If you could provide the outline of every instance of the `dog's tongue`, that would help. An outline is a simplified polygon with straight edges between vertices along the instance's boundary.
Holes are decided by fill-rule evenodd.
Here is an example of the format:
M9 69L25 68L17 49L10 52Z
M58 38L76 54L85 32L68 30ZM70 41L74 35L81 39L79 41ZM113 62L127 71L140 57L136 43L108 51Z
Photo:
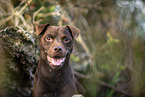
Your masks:
M62 62L64 62L65 58L51 58L51 60L52 64L57 65L61 65Z
M65 58L51 58L48 56L47 55L47 60L53 64L54 65L61 65L62 63L63 61L64 63Z
M52 63L55 65L61 65L61 59L59 58L52 58Z

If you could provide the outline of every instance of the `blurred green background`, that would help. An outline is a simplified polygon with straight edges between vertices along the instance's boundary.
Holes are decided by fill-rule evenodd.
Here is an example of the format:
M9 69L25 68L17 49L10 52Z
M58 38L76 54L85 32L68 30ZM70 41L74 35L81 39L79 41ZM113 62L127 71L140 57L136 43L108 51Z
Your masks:
M56 26L63 26L68 25L79 28L81 32L77 42L75 44L74 50L71 56L71 64L75 71L75 75L85 88L86 92L85 97L145 97L145 0L0 0L0 38L1 36L0 43L0 93L1 97L30 97L32 88L33 77L39 58L39 49L38 49L34 33L34 24L42 24L49 23Z

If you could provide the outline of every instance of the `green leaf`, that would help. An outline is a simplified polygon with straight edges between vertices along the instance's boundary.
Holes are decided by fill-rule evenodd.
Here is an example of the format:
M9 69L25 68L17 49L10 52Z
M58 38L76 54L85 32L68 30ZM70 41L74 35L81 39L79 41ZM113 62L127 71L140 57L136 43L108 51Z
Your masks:
M55 10L56 8L56 6L51 6L50 9L51 12Z

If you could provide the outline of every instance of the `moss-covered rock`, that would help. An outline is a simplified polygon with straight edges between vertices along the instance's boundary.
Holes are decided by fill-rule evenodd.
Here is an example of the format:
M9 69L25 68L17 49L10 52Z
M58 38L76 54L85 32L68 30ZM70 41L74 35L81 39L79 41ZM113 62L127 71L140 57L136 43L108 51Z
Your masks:
M0 90L1 96L2 97L21 97L25 96L29 97L31 95L32 85L33 76L38 63L39 55L39 51L37 47L35 35L24 30L23 28L19 27L8 27L0 31L1 44L1 49L3 49L3 56L5 53L6 58L5 59L1 58L0 57L1 61L4 61L3 68L4 66L4 70L0 73L1 75L2 80L0 80L0 86L2 89Z

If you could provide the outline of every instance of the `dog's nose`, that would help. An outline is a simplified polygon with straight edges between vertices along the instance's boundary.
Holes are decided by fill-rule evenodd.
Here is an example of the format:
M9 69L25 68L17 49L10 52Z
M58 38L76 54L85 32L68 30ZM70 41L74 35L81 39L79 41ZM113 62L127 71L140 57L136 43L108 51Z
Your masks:
M61 52L62 51L62 47L60 46L55 46L54 48L54 52Z

